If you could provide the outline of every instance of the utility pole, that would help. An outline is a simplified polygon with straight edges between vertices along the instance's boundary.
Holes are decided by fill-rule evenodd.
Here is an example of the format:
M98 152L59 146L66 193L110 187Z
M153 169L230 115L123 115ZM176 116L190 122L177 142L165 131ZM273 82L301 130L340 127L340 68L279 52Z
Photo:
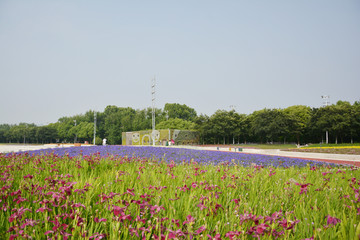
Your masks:
M323 105L321 106L325 107L330 105L329 98L331 97L328 95L322 95L321 97L323 100ZM328 144L328 129L326 132L326 144Z
M94 113L94 132L93 145L96 145L96 129L97 115L95 110Z
M152 86L151 84L152 92L151 90L152 96L152 136L153 146L155 146L155 136L156 138L155 133L155 97L156 89L155 91L156 82L155 75L154 78L152 80Z

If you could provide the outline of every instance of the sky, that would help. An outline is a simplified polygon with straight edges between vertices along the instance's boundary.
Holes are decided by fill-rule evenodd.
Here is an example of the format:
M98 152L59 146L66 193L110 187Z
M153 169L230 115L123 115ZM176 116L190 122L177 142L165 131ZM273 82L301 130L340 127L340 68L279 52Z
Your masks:
M101 111L108 105L143 109L151 106L151 79L156 77L156 108L163 108L166 102L185 104L195 109L198 114L212 115L217 110L230 110L233 105L237 112L247 114L266 108L284 108L294 105L304 105L319 108L323 102L321 96L328 94L331 105L339 100L348 101L352 104L360 99L360 1L354 0L281 1L203 0L110 1L74 0L0 0L0 123L16 124L22 122L42 125L55 122L61 117L82 114L90 110Z

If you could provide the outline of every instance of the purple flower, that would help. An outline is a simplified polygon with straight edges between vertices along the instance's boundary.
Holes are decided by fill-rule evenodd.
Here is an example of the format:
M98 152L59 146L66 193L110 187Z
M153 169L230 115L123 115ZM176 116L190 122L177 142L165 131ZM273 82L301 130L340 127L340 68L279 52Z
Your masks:
M341 220L335 217L331 217L329 214L327 217L327 224L330 225L331 224L335 226L336 224L341 222Z

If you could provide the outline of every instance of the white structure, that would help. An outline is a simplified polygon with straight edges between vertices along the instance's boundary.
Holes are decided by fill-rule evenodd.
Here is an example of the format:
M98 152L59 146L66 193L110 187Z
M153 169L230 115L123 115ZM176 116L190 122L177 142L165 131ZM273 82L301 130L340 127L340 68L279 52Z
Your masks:
M151 134L153 146L155 146L156 137L155 128L155 92L156 80L154 75L154 78L152 80L152 136Z
M329 100L330 96L328 95L322 95L321 97L323 100L323 107L329 106L330 104ZM326 131L326 144L328 144L328 131Z

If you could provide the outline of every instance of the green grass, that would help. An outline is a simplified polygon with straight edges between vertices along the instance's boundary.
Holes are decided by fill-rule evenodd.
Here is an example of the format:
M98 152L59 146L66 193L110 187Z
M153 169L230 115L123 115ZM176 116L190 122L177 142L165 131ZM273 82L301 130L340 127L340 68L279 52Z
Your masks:
M343 147L350 146L348 147L356 146L360 146L360 143L352 143L354 144L348 143L340 143L342 144L338 143L340 144L310 144L306 147L312 148L310 147Z
M266 149L284 149L293 148L297 146L294 144L247 144L249 145L246 144L242 145L234 145L238 147L249 148Z

